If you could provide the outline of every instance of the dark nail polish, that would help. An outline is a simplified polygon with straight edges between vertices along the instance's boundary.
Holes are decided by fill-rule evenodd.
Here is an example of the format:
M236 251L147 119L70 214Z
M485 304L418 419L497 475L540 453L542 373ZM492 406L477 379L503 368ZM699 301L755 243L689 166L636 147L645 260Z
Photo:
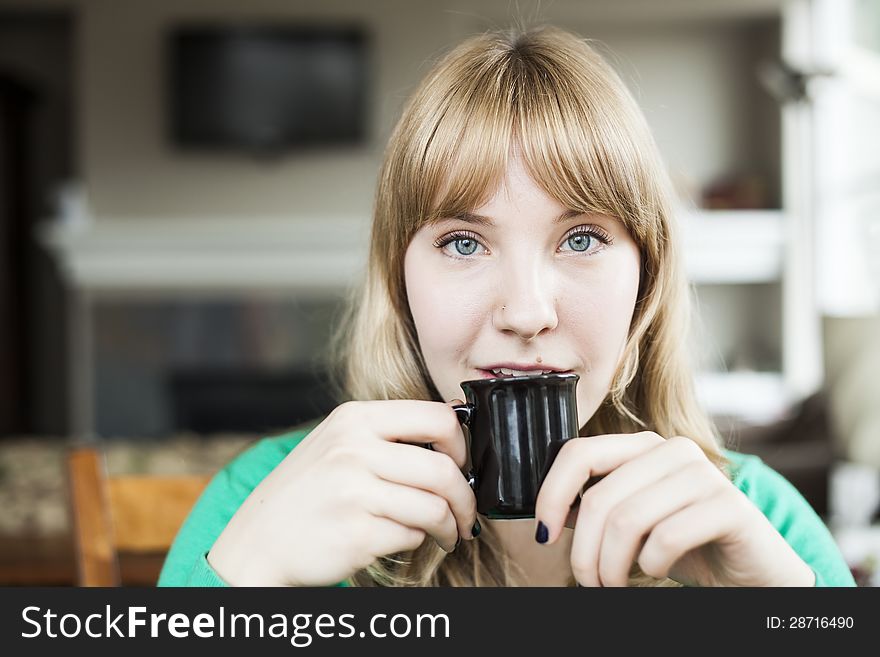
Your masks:
M479 536L481 532L481 526L479 520L477 519L474 524L472 530L472 537L475 538Z
M535 540L540 544L546 543L549 537L549 533L547 527L540 520L536 529Z

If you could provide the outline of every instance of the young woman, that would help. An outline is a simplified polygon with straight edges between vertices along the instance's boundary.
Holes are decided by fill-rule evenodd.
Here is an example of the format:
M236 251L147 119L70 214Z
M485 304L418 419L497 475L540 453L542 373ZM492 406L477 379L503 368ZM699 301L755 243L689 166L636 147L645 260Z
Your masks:
M790 484L755 457L722 450L710 421L695 399L687 350L688 302L664 170L642 115L616 74L585 42L562 30L546 28L514 33L489 33L467 40L435 65L407 104L388 145L377 193L368 268L338 337L347 401L311 427L259 442L220 472L195 507L167 557L159 585L584 585L794 586L853 585L853 579L824 524ZM580 376L577 392L580 437L565 443L541 487L534 521L477 518L473 493L463 476L467 446L451 405L463 395L458 383L502 369L572 371ZM583 493L587 479L599 475L604 477Z

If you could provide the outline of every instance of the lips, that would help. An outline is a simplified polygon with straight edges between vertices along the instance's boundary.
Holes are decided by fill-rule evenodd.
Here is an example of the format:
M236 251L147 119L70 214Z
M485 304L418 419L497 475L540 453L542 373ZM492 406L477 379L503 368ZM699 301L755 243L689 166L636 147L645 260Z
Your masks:
M538 364L499 363L479 368L478 369L482 378L509 378L519 376L535 376L545 374L565 373L572 371L558 367Z

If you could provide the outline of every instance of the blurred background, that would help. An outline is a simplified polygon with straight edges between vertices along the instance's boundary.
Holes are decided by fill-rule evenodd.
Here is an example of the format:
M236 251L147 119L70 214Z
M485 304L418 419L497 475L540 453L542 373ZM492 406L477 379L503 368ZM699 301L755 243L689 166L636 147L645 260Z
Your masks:
M406 97L438 56L466 37L490 27L551 23L590 38L628 83L650 123L678 190L685 257L697 310L692 341L700 365L696 387L729 447L757 454L791 481L828 523L861 585L880 585L880 383L880 14L880 0L562 0L550 1L352 0L0 0L0 507L0 584L70 584L78 581L65 462L71 445L98 446L110 474L210 475L255 439L320 416L336 405L325 371L328 338L347 291L365 263L373 193L385 143Z

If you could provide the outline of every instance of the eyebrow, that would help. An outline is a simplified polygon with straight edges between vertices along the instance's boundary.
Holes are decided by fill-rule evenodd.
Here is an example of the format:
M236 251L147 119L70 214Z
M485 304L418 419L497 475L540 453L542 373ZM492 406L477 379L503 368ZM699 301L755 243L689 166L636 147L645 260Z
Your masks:
M438 223L448 221L457 220L478 225L492 227L495 225L492 218L465 211L446 216L440 217L430 223ZM587 213L577 210L568 210L553 220L553 224L560 224Z

